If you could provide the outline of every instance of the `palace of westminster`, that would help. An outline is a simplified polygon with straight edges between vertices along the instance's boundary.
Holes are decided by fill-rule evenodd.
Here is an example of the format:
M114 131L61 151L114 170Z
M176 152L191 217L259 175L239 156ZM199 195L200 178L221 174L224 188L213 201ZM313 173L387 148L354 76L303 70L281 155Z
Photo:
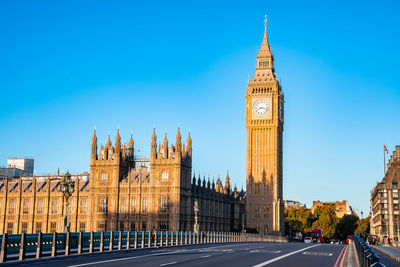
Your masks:
M266 19L263 41L257 55L256 72L249 82L245 93L247 142L246 159L246 192L237 190L236 185L232 190L228 174L223 184L219 177L215 184L192 175L192 141L190 133L185 143L182 138L178 127L175 143L169 144L166 133L162 143L157 143L157 137L154 129L151 138L150 158L138 158L134 152L134 143L132 135L127 145L122 143L118 130L113 146L109 136L105 145L98 148L96 132L92 135L90 173L72 176L74 191L68 200L68 205L64 205L65 198L61 190L62 175L47 176L20 176L16 178L6 177L0 180L0 233L11 233L62 232L64 224L63 218L66 213L70 231L110 231L145 230L193 231L194 223L194 202L199 203L198 221L200 231L240 231L243 226L265 233L284 234L284 224L282 190L282 143L284 98L281 87L275 73L273 56L268 42Z

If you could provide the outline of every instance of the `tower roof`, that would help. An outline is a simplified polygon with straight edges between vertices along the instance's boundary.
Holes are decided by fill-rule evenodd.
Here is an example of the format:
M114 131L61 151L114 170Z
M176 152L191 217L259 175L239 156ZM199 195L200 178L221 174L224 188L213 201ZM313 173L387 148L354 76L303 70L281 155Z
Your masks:
M270 48L268 41L267 30L267 15L265 15L265 18L264 23L265 21L264 27L265 27L263 40L261 46L257 55L257 58L265 58L270 57L272 56Z
M129 142L129 148L133 148L134 143L133 139L133 135L131 131L131 134Z

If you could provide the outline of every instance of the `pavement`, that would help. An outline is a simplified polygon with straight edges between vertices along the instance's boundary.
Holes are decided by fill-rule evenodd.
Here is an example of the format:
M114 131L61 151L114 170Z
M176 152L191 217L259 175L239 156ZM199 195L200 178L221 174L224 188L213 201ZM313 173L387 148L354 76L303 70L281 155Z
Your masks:
M398 264L393 266L399 266L400 264L400 248L395 247L379 246L371 246L376 253L379 257L384 257L386 262L387 262L392 265L393 264ZM384 259L381 259L381 263L383 260Z
M289 243L281 243L253 242L251 243L236 243L214 244L192 245L168 247L117 251L56 257L5 263L6 265L21 266L55 266L59 267L68 266L72 267L95 266L139 266L143 267L154 266L169 266L173 267L178 266L227 266L231 267L236 266L240 267L251 266L257 267L268 266L275 267L279 266L296 267L328 266L341 267L358 267L354 261L354 251L352 252L353 257L349 256L351 252L348 245Z

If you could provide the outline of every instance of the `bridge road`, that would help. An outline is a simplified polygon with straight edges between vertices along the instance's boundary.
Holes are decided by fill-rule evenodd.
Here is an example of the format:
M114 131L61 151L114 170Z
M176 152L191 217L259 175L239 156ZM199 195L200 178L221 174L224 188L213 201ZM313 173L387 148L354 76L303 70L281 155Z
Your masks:
M70 256L58 256L54 258L46 258L35 260L28 260L20 262L10 262L6 265L21 266L50 266L55 267L72 266L76 267L81 266L116 266L120 267L127 266L138 266L142 267L153 266L169 266L173 267L178 266L236 266L240 267L249 266L253 266L257 267L268 266L274 267L279 266L294 266L298 267L305 266L332 266L337 267L346 266L345 252L347 245L314 244L294 243L266 243L238 243L195 245L132 250L126 251L117 251L101 253L86 254Z

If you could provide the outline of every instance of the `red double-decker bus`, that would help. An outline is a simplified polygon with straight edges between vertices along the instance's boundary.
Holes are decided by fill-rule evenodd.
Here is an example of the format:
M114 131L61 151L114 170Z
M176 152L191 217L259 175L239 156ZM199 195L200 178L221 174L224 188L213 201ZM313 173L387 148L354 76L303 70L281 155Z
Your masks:
M312 229L312 231L308 233L308 237L309 235L312 239L314 244L315 243L324 243L322 229L316 228L314 229Z

